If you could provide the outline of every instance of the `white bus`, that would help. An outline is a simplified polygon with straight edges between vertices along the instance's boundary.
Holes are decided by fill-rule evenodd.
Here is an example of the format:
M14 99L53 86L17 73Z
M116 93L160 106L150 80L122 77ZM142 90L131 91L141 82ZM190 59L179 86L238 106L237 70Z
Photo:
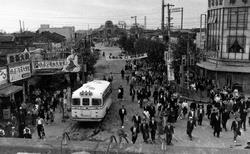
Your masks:
M112 103L111 95L112 91L112 86L110 82L102 80L96 80L83 84L80 88L73 92L72 97L72 103L71 107L72 111L72 119L76 121L102 121L110 107Z

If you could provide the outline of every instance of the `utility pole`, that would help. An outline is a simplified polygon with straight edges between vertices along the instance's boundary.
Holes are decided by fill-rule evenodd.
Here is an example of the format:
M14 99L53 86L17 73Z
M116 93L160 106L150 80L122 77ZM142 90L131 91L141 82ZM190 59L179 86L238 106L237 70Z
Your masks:
M183 28L183 8L181 8L181 31Z
M137 28L137 16L132 16L131 18L133 19L134 17L135 21L135 25Z
M190 37L188 32L188 36L187 49L187 57L186 55L188 63L187 64L187 88L189 88L189 72L190 58Z
M23 22L23 31L25 31L24 20Z
M165 9L166 5L164 4L164 0L162 0L162 17L161 26L162 34L164 34L165 27L164 23L165 15Z
M171 52L170 42L171 38L171 19L172 21L171 14L171 7L175 6L173 5L168 3L167 5L168 13L168 30L167 28L168 32L168 55L167 53L168 57L167 59L166 65L167 63L166 69L167 83L169 79L168 80L169 73L169 69L170 69L169 65L170 61L168 61L168 59L172 59L171 58L170 56L172 55Z
M147 22L146 21L146 16L144 16L144 29L146 29Z
M19 20L20 28L20 33L22 33L22 27L21 20Z
M183 28L183 7L179 8L175 8L171 9L171 13L177 12L181 12L181 31Z

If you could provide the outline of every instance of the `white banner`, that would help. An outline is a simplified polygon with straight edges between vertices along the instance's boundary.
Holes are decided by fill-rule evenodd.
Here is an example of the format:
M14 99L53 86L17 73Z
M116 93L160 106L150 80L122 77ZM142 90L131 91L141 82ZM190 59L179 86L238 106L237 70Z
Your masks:
M2 68L2 70L0 67L0 85L7 83L7 69L6 68Z
M108 61L117 60L131 60L138 59L147 58L147 56L148 58L147 53L142 53L144 54L130 55L125 55L115 56L109 55L111 56L106 56L106 60Z
M9 72L10 82L14 82L17 81L31 77L31 68L29 62L28 64L24 64L19 66L10 66L9 68Z
M170 81L174 81L175 80L174 75L174 69L171 69L169 64L167 65L168 67L168 80Z
M62 59L64 60L51 60L41 61L33 62L32 65L33 63L33 68L34 70L47 69L61 69L66 65L68 65L68 63L66 59Z

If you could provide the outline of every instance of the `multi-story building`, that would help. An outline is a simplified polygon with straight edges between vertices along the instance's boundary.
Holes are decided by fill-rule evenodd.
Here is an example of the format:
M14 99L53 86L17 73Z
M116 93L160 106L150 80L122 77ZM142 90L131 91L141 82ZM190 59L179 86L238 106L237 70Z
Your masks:
M200 32L196 33L196 38L195 43L196 41L196 47L201 50L204 50L205 49L206 41L206 33L204 32Z
M236 88L245 92L250 91L250 53L249 55L250 47L250 23L249 25L250 17L250 1L246 0L208 0L207 23L207 59L197 64L201 68L201 73L211 79L214 79L218 87L221 87L226 85L232 88Z
M71 26L59 27L51 27L47 24L43 24L39 26L41 27L38 29L39 33L46 31L48 31L52 33L56 33L61 35L64 36L65 36L66 40L69 41L73 41L74 39L75 31L75 27L73 26L69 27Z

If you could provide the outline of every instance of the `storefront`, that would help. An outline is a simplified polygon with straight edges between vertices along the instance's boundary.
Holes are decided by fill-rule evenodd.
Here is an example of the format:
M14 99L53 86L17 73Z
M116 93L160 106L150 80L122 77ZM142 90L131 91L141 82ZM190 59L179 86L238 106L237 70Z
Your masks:
M21 86L22 88L22 95L15 98L15 101L17 101L20 103L21 103L27 99L27 95L29 94L29 88L28 81L31 76L31 71L30 56L29 52L25 50L24 52L16 53L7 55L8 69L8 75L9 83L16 86Z
M23 87L21 86L11 85L13 84L9 83L8 82L7 68L6 67L2 67L1 69L0 67L0 119L4 119L6 120L10 118L11 108L11 100L17 100L22 99L22 93Z

